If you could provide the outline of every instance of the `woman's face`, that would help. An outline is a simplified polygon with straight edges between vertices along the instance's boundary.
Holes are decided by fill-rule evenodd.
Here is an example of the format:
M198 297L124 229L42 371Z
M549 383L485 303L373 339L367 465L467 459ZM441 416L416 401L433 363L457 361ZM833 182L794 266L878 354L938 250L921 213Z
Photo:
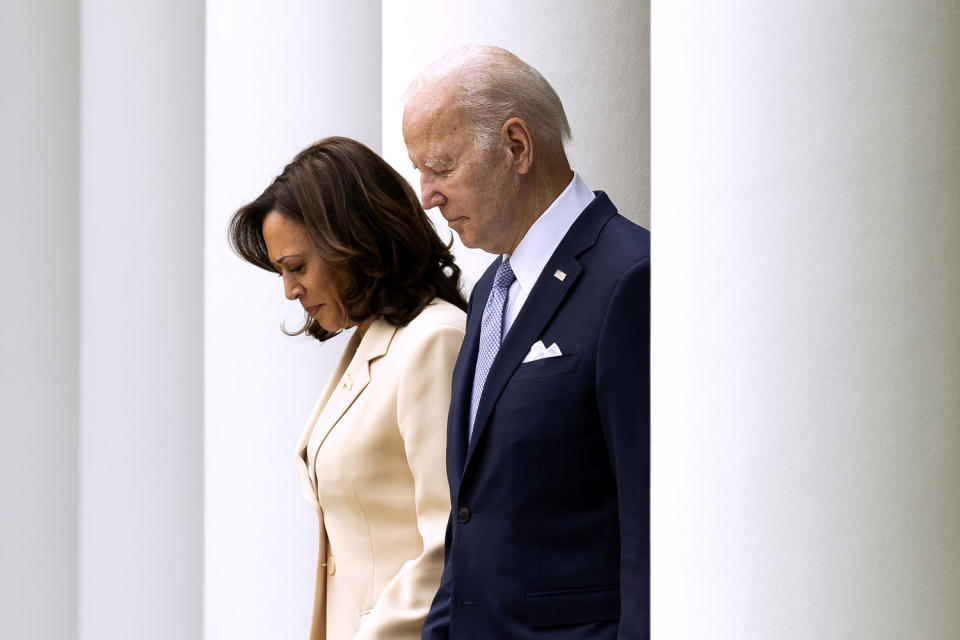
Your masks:
M270 260L282 276L286 298L293 300L298 300L306 311L329 333L349 326L344 307L337 290L334 271L321 259L304 225L288 218L276 210L272 210L265 217L261 228Z

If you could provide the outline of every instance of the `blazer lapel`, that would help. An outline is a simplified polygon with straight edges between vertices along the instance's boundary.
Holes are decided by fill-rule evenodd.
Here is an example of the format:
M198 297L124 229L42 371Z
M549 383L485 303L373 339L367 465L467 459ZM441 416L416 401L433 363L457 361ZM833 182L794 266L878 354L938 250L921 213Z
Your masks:
M356 331L351 337L340 358L338 364L310 413L300 436L296 450L297 466L301 483L302 492L305 497L319 513L320 509L316 492L316 488L311 471L311 462L307 451L309 440L315 425L329 398L340 383L341 378L352 360L360 340Z
M391 325L381 318L376 318L358 344L354 342L357 338L356 333L351 339L332 378L313 411L301 437L301 447L298 451L306 469L310 491L316 501L315 475L312 470L315 464L317 453L329 433L370 382L370 365L372 361L386 354L396 330L395 326Z
M525 356L530 347L539 337L579 278L582 267L577 257L594 245L601 229L617 211L603 192L597 192L597 197L579 216L545 266L502 344L488 374L477 411L473 436L469 442L463 467L464 473L469 465L478 441L482 438L493 408L509 378ZM559 270L566 274L562 281L554 275ZM482 316L481 308L474 312L473 316ZM469 404L469 395L456 397L466 397ZM472 385L472 370L469 379Z

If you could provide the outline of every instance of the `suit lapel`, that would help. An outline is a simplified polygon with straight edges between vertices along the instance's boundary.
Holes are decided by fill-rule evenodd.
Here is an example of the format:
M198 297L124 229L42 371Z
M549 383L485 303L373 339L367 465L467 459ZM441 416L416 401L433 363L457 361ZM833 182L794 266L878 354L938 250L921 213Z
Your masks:
M468 466L478 441L482 438L491 412L507 381L524 357L577 280L582 270L578 261L572 256L567 255L559 256L555 253L538 279L516 320L505 338L488 374L477 410L473 435L467 450L464 469ZM557 268L566 273L566 277L562 282L552 275Z
M469 443L462 468L465 473L474 451L485 432L491 412L510 377L556 312L581 275L583 269L577 257L594 245L601 229L617 211L603 192L597 192L597 196L576 220L547 263L537 280L512 327L506 336L488 374L477 412L473 436ZM478 306L473 313L477 336L479 335L479 319L484 309ZM458 398L466 398L469 406L469 385ZM562 280L554 275L558 270L566 274ZM474 352L473 363L476 359L476 345L470 345ZM473 372L472 368L468 379L472 386ZM488 293L491 284L486 287Z
M454 485L455 496L466 458L469 409L474 375L479 346L479 337L483 310L491 288L495 271L500 261L498 257L475 285L466 325L464 338L453 373L451 403L448 419L448 453L447 460L448 476Z

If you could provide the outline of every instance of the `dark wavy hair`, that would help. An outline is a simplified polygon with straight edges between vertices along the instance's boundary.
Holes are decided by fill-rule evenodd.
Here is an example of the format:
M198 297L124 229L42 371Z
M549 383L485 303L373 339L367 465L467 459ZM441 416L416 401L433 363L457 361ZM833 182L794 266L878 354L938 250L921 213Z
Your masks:
M265 270L278 273L268 255L261 227L266 216L273 210L305 226L321 258L338 274L339 292L349 322L357 324L376 314L395 326L405 326L436 297L465 310L467 305L460 288L460 273L449 247L441 241L409 183L376 153L357 141L343 137L325 138L300 152L261 195L235 212L229 224L229 241L235 252L247 261ZM306 333L323 342L340 331L327 332L308 314L305 326L289 335Z

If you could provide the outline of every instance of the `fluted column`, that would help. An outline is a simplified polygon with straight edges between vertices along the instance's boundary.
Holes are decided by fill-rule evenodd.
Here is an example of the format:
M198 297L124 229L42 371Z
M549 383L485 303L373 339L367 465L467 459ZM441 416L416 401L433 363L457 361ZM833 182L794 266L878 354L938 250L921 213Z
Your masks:
M204 2L197 0L126 2L111 0L82 0L80 27L81 40L80 411L80 640L199 640L202 632L202 287Z
M689 1L655 3L652 18L652 182L656 264L653 282L653 560L653 637L675 640L864 639L951 640L960 626L960 271L960 5L951 0L909 2L734 2L723 5Z

